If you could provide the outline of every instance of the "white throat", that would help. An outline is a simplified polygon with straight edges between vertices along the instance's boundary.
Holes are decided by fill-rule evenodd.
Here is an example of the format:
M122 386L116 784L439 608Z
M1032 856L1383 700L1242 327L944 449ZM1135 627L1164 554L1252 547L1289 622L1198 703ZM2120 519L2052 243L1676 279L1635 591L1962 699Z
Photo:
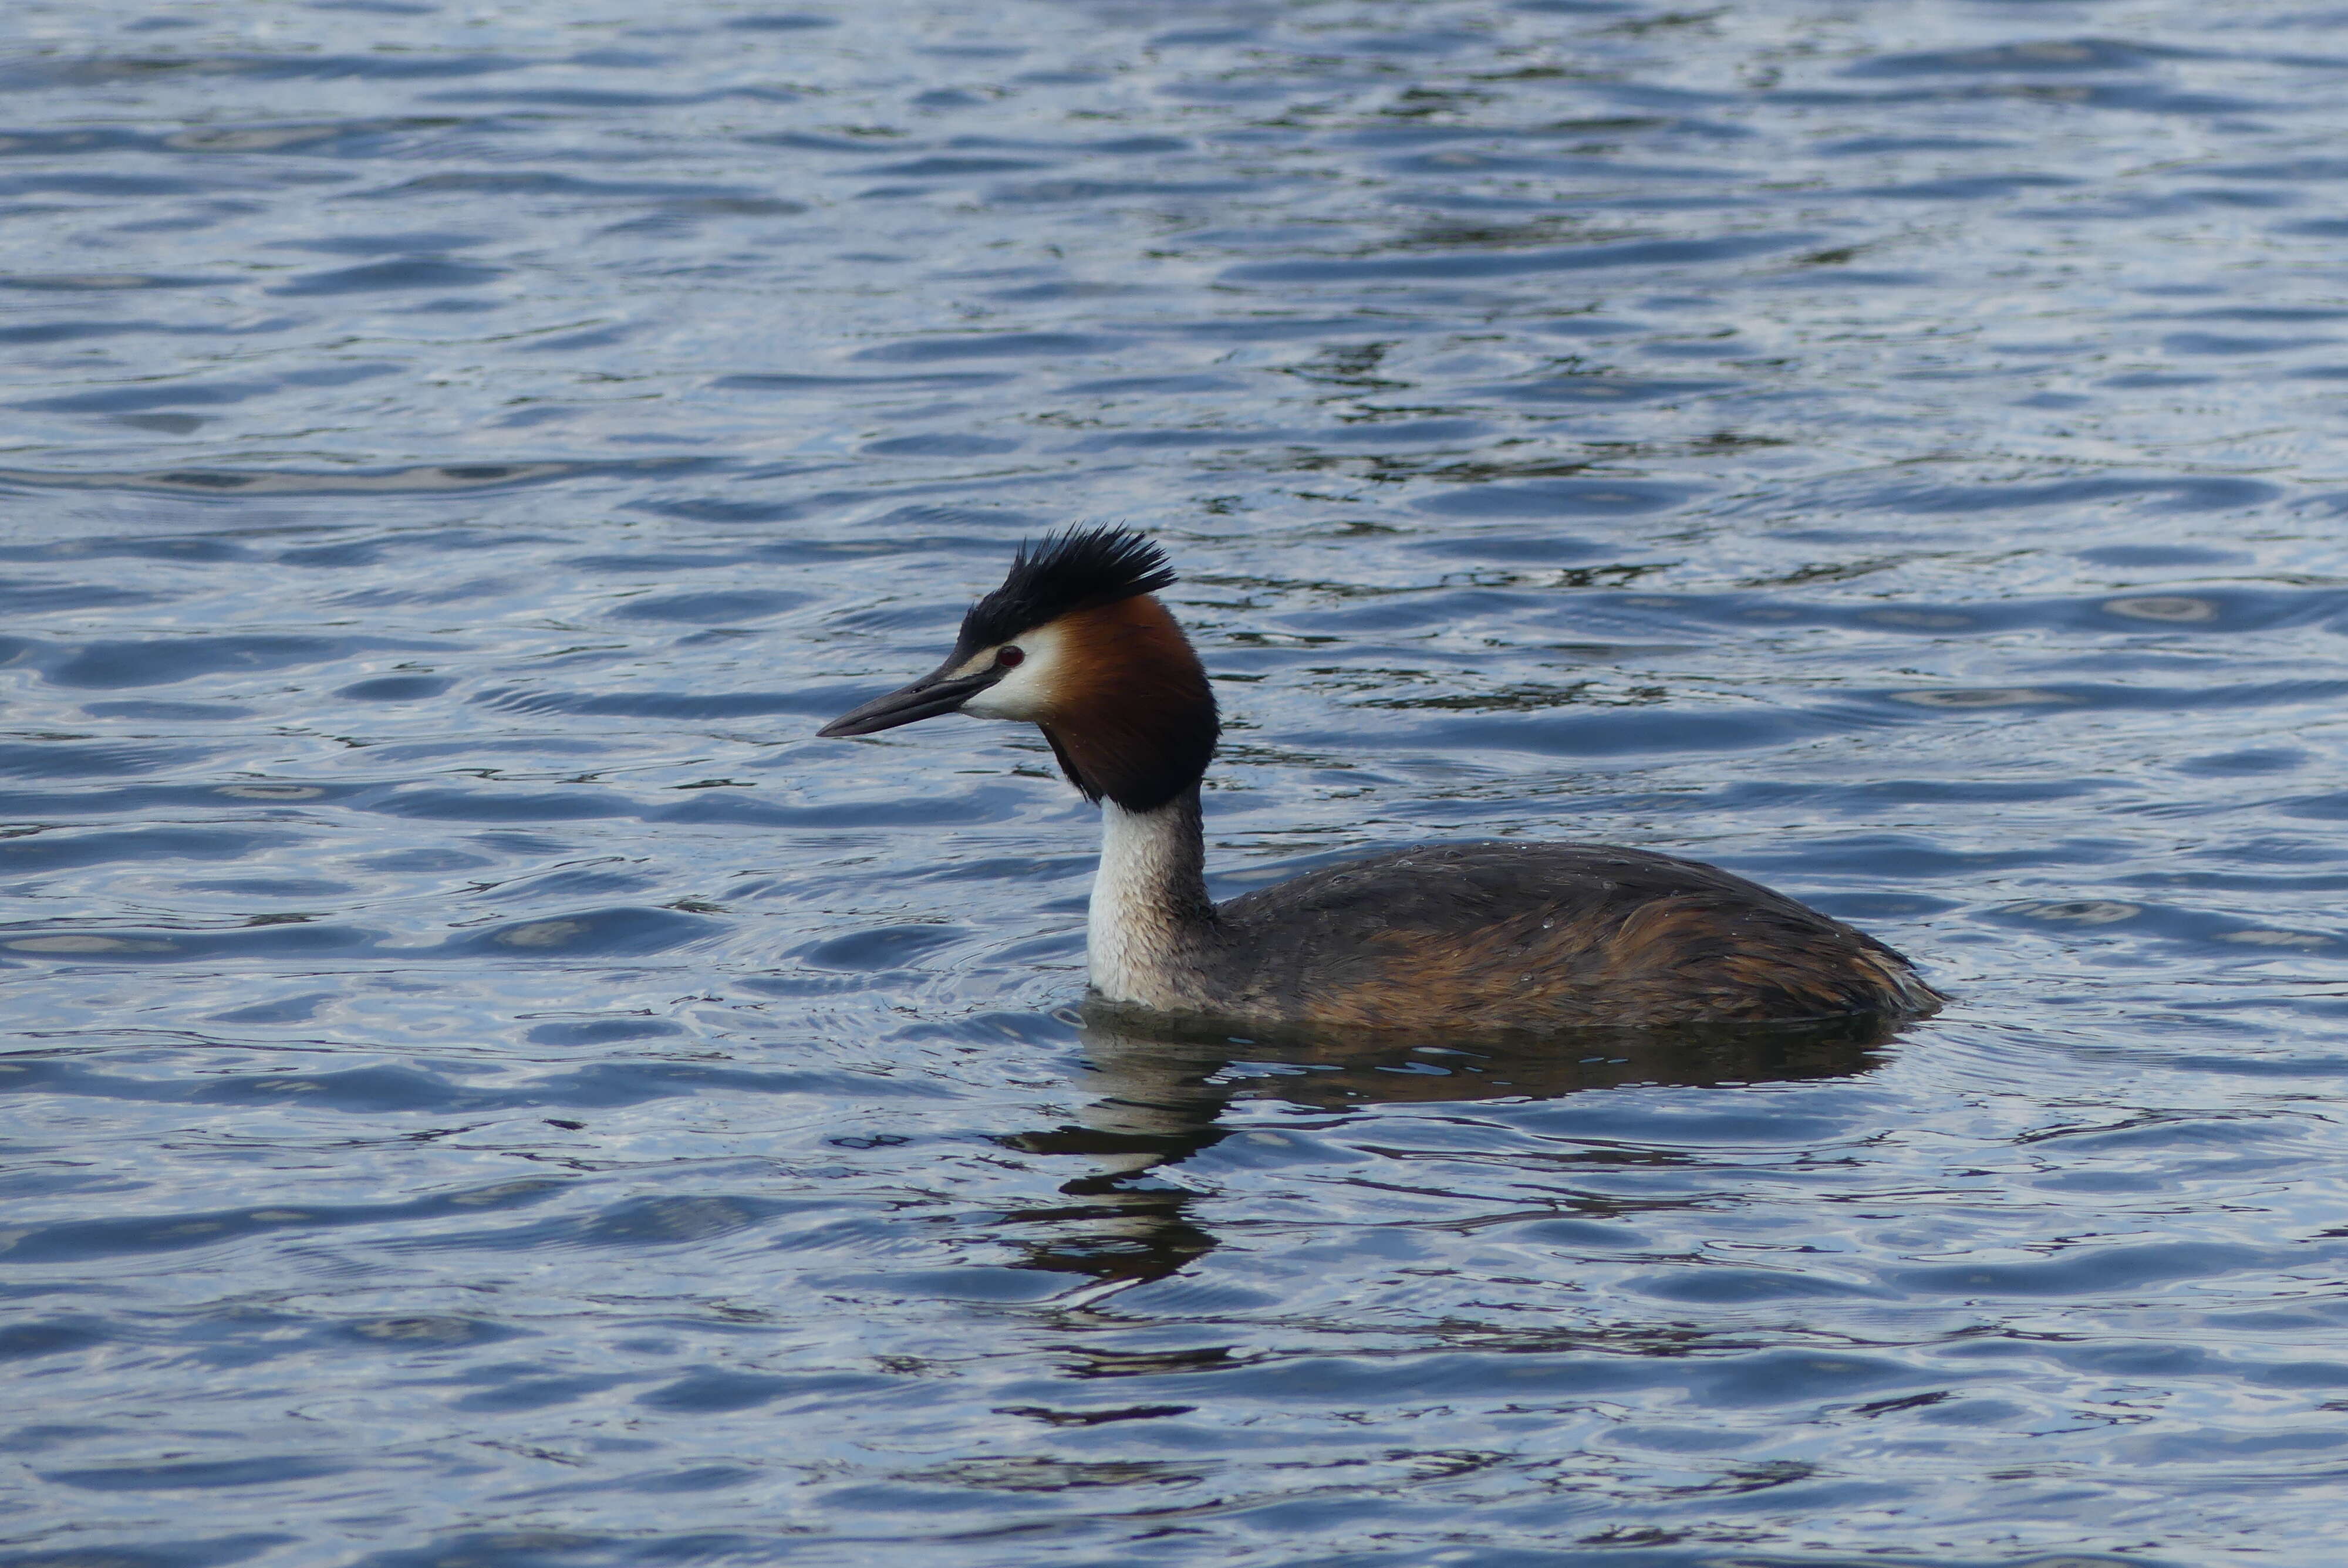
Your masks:
M1104 801L1101 856L1089 906L1087 930L1089 979L1103 997L1171 1011L1187 1006L1198 980L1189 971L1187 949L1201 924L1212 918L1201 879L1202 844L1195 793L1151 812L1134 812Z

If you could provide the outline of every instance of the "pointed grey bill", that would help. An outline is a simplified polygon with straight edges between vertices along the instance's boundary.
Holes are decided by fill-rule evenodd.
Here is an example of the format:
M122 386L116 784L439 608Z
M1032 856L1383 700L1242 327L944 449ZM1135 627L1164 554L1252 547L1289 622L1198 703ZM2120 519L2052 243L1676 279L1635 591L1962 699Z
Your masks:
M860 705L828 723L817 733L823 738L841 738L866 735L956 711L972 696L1000 680L1006 671L998 667L959 678L948 675L956 661L953 660L914 682Z

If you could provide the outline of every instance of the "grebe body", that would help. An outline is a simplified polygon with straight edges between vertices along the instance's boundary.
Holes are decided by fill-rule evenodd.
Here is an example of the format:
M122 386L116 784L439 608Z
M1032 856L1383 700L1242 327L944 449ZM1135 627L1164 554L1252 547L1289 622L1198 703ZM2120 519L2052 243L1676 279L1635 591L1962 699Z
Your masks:
M1257 1026L1483 1035L1712 1023L1766 1023L1864 1015L1896 1020L1930 1014L1943 1000L1900 956L1867 935L1758 885L1707 865L1630 848L1571 843L1488 843L1422 846L1318 870L1217 906L1206 893L1200 784L1220 733L1213 694L1189 641L1154 594L1174 579L1159 548L1127 529L1096 529L1061 535L1021 550L1004 584L971 607L955 648L938 670L826 725L823 736L860 736L952 712L1038 724L1069 781L1104 809L1102 856L1089 907L1087 945L1091 987L1110 1002Z

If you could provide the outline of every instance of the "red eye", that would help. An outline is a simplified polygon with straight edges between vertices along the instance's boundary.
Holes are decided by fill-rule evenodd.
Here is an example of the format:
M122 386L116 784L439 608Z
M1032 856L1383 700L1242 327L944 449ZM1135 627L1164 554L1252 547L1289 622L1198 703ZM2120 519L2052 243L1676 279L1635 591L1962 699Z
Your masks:
M1018 666L1025 659L1025 652L1018 647L1006 645L998 650L996 663L1000 667L1007 668Z

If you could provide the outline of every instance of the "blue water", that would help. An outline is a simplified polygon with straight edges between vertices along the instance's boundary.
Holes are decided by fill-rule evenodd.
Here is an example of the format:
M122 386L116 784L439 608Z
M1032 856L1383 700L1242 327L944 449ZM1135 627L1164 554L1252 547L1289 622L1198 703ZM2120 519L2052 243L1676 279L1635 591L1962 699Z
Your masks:
M865 0L861 5L14 0L0 24L0 1564L84 1568L1213 1563L1245 1568L2334 1563L2348 1474L2348 11L2305 4L1274 0ZM1084 518L1157 532L1231 723L1207 809L1224 892L1345 854L1425 839L1580 835L1679 850L1767 879L1911 952L1957 1004L1883 1049L1663 1043L1611 1056L1210 1050L1086 1030L1076 1014L1094 822L1034 735L950 720L853 743L812 740L819 721L929 666L1021 537Z

